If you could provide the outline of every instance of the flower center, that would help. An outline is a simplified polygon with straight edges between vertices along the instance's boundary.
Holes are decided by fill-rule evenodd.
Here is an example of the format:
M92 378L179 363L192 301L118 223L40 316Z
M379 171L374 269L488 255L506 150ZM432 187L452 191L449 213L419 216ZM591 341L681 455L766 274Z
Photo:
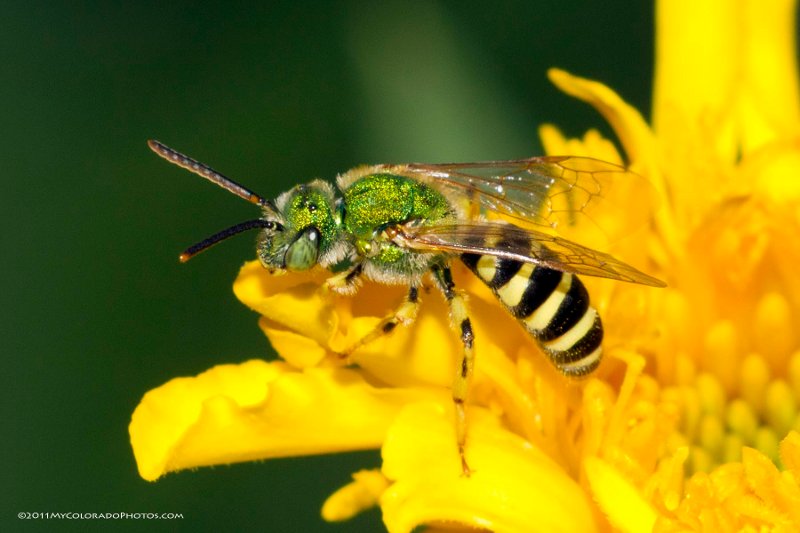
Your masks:
M726 394L722 384L716 376L708 372L698 373L690 384L668 388L665 392L682 406L682 416L679 431L670 442L670 448L686 445L690 448L687 469L689 474L700 471L708 472L720 464L741 461L743 445L755 448L771 459L778 467L782 467L778 451L779 442L792 429L800 429L800 414L797 409L800 396L800 350L789 357L785 374L786 378L772 376L767 360L759 354L750 354L743 359L740 368L739 391L733 395Z

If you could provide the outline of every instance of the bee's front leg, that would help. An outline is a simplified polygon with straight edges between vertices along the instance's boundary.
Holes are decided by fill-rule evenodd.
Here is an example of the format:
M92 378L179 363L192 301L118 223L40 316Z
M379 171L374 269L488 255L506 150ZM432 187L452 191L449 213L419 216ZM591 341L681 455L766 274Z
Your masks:
M446 299L450 309L450 316L453 327L459 332L463 348L462 356L455 374L452 390L452 396L455 408L455 418L457 445L462 466L462 474L468 478L472 472L468 465L465 455L465 447L467 434L466 401L474 366L474 357L473 346L474 336L470 318L467 313L465 299L460 292L456 291L449 266L435 266L431 269L435 279Z
M339 353L340 357L345 358L349 357L355 350L393 331L398 324L409 325L416 319L419 303L419 297L417 285L410 285L408 294L402 303L392 313L388 315L369 333L360 339L343 351Z
M338 294L351 295L357 291L360 283L360 277L363 271L363 263L359 262L347 270L334 275L326 279L323 285L323 290L334 292Z

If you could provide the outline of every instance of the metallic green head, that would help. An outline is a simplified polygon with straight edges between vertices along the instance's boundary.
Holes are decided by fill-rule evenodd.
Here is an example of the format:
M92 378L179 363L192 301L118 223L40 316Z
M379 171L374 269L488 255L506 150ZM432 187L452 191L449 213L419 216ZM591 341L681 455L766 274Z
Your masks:
M341 220L336 208L335 194L331 185L319 180L307 184L297 186L278 197L274 203L275 208L264 209L264 220L271 220L275 223L273 227L266 227L259 233L257 248L258 257L265 268L271 271L289 270L294 271L306 270L321 262L323 258L339 240Z

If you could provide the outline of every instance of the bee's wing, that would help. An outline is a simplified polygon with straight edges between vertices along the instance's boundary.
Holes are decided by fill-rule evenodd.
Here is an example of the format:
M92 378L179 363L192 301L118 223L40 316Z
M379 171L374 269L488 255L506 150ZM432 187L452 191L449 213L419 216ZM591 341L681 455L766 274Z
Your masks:
M421 251L446 251L487 255L531 263L566 272L607 278L663 288L665 283L638 270L606 254L553 235L500 222L462 222L445 225L420 226L403 230L399 235L401 244L405 247Z
M444 164L411 164L386 167L394 171L405 173L437 189L463 199L465 203L477 203L484 214L492 212L554 229L564 236L569 234L568 228L588 221L606 237L614 240L634 228L642 225L653 212L657 203L654 188L647 180L621 166L592 158L572 156L546 156L518 160Z

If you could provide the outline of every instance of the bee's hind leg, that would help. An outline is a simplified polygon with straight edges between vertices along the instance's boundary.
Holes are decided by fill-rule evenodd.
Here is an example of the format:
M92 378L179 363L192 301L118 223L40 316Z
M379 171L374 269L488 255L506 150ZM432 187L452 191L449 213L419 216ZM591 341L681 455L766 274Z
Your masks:
M453 327L459 332L463 348L462 356L455 375L452 390L452 396L455 408L455 418L456 434L458 450L461 461L463 475L468 477L472 472L467 463L465 455L465 448L467 432L466 409L466 401L474 365L473 341L474 337L471 321L467 313L465 300L460 292L456 291L449 266L433 266L432 272L436 281L447 300L450 310L450 316Z
M339 354L343 358L347 358L357 349L372 342L377 339L392 332L398 324L408 325L412 323L416 318L419 305L419 293L417 285L410 285L408 293L405 299L394 311L379 322L375 328Z

